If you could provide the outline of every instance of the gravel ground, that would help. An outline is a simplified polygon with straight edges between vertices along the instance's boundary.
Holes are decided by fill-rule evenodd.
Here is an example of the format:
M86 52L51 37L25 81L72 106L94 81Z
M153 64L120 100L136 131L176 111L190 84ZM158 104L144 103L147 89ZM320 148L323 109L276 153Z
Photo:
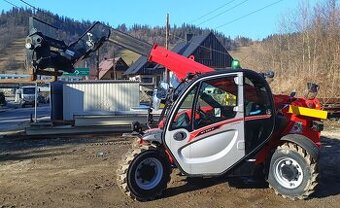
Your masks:
M116 184L115 171L121 157L131 145L131 141L122 138L118 136L85 136L69 138L30 139L20 138L0 138L0 207L182 207L292 207L339 207L340 199L340 129L333 129L323 133L320 166L321 173L320 184L316 192L310 200L291 201L275 195L273 191L266 186L235 178L225 179L199 179L192 181L187 181L185 176L181 176L175 171L172 175L172 179L163 198L148 202L140 202L134 201L122 194Z

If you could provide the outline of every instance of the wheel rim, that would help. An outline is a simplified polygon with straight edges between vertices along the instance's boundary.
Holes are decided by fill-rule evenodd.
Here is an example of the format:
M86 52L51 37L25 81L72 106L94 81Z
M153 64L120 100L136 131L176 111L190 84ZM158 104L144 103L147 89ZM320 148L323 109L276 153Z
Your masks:
M279 184L285 188L290 189L294 189L301 185L301 184L303 180L303 172L301 166L297 161L293 159L288 157L283 157L285 158L281 158L275 162L274 167L275 167L274 174L275 179L277 180Z
M145 190L150 190L154 188L158 185L162 178L163 174L163 168L162 164L158 159L154 158L147 158L143 160L142 160L138 165L135 172L135 180L138 187Z

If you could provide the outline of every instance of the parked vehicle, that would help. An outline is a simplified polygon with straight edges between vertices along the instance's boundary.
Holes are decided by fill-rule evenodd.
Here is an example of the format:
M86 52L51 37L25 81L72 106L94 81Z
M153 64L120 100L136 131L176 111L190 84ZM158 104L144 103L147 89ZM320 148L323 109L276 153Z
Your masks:
M21 107L24 107L28 105L34 106L35 104L35 93L36 87L34 86L24 86L16 90L15 99L15 101L21 105Z

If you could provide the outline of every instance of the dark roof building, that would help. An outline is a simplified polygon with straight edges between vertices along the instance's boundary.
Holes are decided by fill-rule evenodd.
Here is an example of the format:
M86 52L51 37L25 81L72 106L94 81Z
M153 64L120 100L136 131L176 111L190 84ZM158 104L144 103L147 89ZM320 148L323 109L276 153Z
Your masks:
M177 53L186 57L194 56L195 60L196 61L210 67L215 68L223 68L230 67L233 59L223 45L219 41L214 34L211 32L205 35L195 36L191 34L187 34L187 41L181 42L175 45L172 51ZM141 74L145 75L160 74L164 69L164 67L157 64L148 62L146 56L141 56L137 61L132 64L124 74L127 75L137 75Z
M124 60L120 57L116 57L114 58L105 58L100 62L99 67L99 80L108 80L121 79L123 78L123 74L128 68L128 66ZM96 77L97 75L97 71L95 70L93 70L90 75Z

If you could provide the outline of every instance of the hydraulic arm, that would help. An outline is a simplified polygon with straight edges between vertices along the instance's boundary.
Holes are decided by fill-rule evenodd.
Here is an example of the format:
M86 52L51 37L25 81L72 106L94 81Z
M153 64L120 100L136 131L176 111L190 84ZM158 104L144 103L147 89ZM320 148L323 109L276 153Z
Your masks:
M214 69L206 66L197 62L192 58L188 58L178 54L156 44L152 45L131 36L120 31L115 29L111 29L111 34L108 40L113 43L130 50L139 54L148 57L149 62L154 62L162 65L167 68L171 71L176 75L178 79L184 79L188 73L204 73L214 71Z
M61 75L60 71L73 72L75 63L87 57L92 53L100 48L105 41L108 41L139 54L148 57L149 62L154 62L162 65L170 70L180 79L184 79L188 73L204 73L215 70L211 68L194 61L194 59L182 56L156 44L152 45L115 29L106 26L98 22L94 24L77 40L67 45L64 40L60 40L60 36L58 36L58 28L55 27L38 19L30 17L30 32L26 39L26 59L27 67L31 70L34 75L40 74L45 75ZM53 68L55 72L44 70L49 68Z
M59 71L74 72L74 65L76 62L85 58L102 46L102 45L110 35L110 29L98 22L95 23L87 30L75 41L71 42L70 44L66 44L65 41L60 39L64 34L60 33L59 29L51 25L36 18L30 17L29 22L29 34L26 38L25 44L26 50L26 65L32 75L49 75L56 76L62 73ZM44 69L54 69L55 72L46 70Z

